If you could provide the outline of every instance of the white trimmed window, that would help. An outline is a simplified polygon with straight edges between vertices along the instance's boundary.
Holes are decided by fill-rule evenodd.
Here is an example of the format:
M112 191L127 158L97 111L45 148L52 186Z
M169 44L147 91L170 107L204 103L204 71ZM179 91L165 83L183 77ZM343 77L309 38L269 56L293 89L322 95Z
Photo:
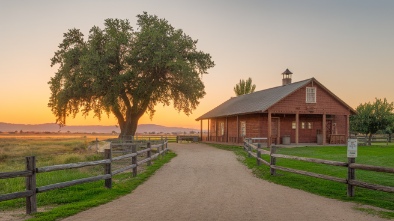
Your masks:
M292 129L296 129L296 122L294 120L292 123Z
M240 133L241 137L245 137L246 135L246 122L245 121L241 121L240 124Z
M306 87L306 103L316 103L316 87Z
M224 122L220 122L220 135L223 136L224 134Z
M301 128L304 129L305 129L305 122L301 122Z

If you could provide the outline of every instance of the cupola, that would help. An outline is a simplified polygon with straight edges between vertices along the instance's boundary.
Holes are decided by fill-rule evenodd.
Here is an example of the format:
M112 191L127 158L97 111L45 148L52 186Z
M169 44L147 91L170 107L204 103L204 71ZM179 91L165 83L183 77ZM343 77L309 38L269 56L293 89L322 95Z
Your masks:
M292 75L293 73L287 69L282 73L283 77L282 82L282 86L284 86L292 83Z

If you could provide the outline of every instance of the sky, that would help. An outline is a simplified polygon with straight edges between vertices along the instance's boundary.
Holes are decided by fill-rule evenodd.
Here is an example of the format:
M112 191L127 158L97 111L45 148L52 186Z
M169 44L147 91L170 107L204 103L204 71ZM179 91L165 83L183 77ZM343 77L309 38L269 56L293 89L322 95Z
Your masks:
M203 75L202 79L205 85L206 96L200 100L200 105L188 116L181 112L179 113L171 106L158 105L153 120L146 114L140 119L139 124L154 124L192 128L200 128L200 123L194 120L235 95L233 89L240 79L252 78L257 91L281 85L282 73L288 68L293 74L293 82L314 77L354 109L361 103L373 101L377 98L387 98L390 102L394 101L394 1L390 0L253 0L225 1L153 0L116 0L108 1L98 0L70 1L44 0L0 0L0 122L29 124L54 123L55 117L47 106L50 95L48 81L55 75L56 67L50 67L50 61L68 29L78 28L87 36L91 27L96 26L102 27L106 18L128 19L134 28L137 28L135 17L145 11L167 20L175 29L181 29L193 39L198 39L197 48L211 55L216 66L208 70L209 74ZM71 117L67 119L67 125L117 125L116 119L111 115L100 120L91 116L85 118L79 115L75 119Z

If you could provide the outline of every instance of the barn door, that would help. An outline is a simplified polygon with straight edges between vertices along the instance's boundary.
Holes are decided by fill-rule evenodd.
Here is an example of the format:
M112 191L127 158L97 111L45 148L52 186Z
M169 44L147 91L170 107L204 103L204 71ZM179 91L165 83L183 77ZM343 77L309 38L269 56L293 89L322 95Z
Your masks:
M271 133L272 143L279 144L280 129L279 122L279 118L272 118L271 123Z

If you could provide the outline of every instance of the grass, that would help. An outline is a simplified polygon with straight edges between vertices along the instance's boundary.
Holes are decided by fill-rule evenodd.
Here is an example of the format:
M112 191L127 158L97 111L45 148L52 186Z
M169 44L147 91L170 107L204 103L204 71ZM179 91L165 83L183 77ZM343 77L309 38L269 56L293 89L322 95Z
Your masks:
M130 171L117 175L113 177L113 189L106 189L103 181L82 184L37 194L38 209L46 208L50 208L50 210L33 214L30 220L54 220L72 215L87 209L113 200L121 196L129 193L146 180L159 168L164 164L170 161L171 158L175 157L175 153L170 152L162 158L157 159L148 167L138 167L139 171L137 177L132 177ZM4 137L0 136L0 157L3 156L0 162L0 172L24 170L24 156L31 155L35 155L37 160L37 167L59 164L71 163L85 161L91 161L103 159L103 156L88 148L92 141L96 140L96 134L94 137L84 136L56 136L40 137L36 136L18 137ZM68 170L64 170L37 174L37 186L43 186L56 183L99 175L103 173L103 165ZM25 185L25 177L20 178L4 179L0 179L0 194L4 194L21 191L24 191ZM0 211L6 211L25 208L25 198L18 199L0 202ZM107 137L99 137L99 140L107 139ZM114 165L113 169L122 164L122 162L118 165Z
M280 171L276 171L277 175L271 177L269 167L264 165L260 166L256 166L256 159L252 157L248 158L246 152L241 147L216 144L211 145L226 150L233 151L243 163L253 170L254 174L258 177L271 182L312 193L326 197L340 200L354 202L360 205L357 209L386 218L394 219L394 194L361 188L356 187L355 197L347 197L347 185L331 181ZM325 147L313 147L283 148L279 149L277 153L288 155L347 162L346 153L346 147L342 146L329 146ZM356 163L388 167L394 168L394 144L388 146L384 145L364 146L359 147ZM277 165L280 166L318 173L347 179L347 168L312 163L286 159L277 159ZM361 181L388 186L394 187L394 178L393 174L356 170L356 179ZM365 210L361 205L368 205L384 209L382 210L369 208ZM269 155L262 155L262 158L269 162Z

